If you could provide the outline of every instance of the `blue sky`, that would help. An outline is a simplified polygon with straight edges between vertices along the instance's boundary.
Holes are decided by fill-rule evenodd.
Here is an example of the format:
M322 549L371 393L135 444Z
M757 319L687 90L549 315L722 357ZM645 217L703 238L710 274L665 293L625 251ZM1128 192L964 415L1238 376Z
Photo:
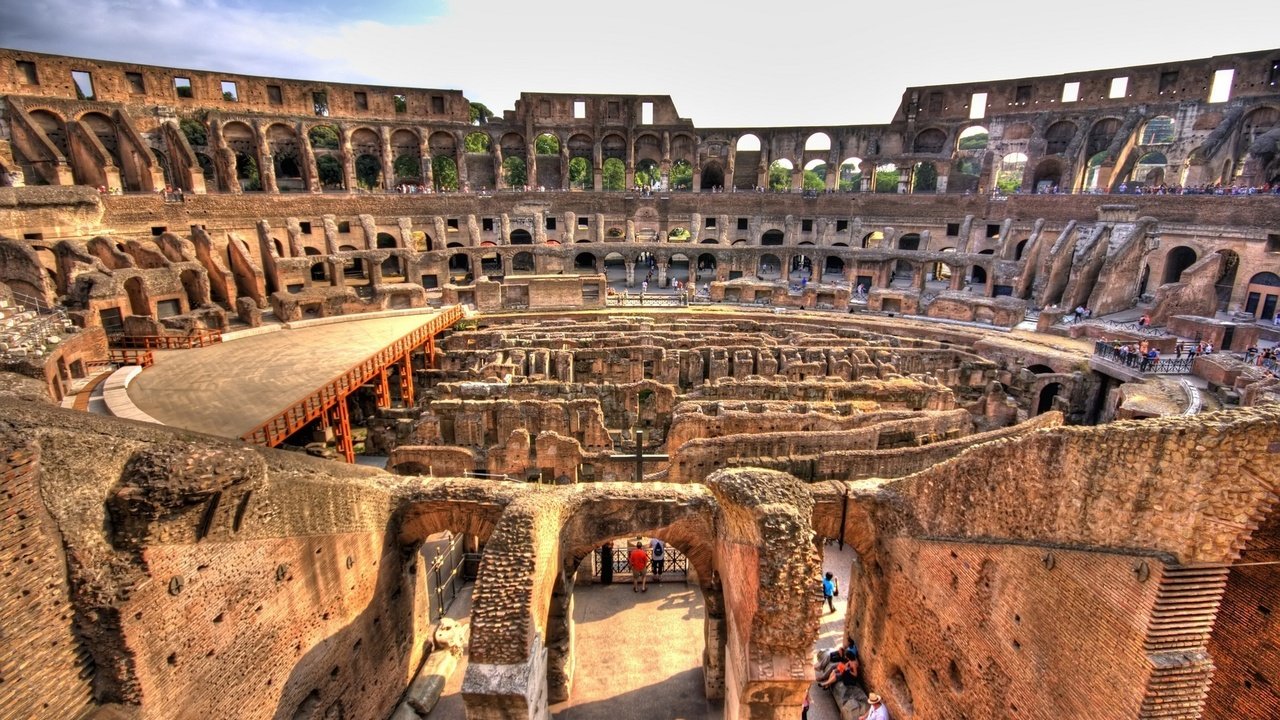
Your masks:
M498 112L512 108L521 91L671 94L680 113L701 127L883 123L891 120L905 87L1065 73L1280 47L1280 2L1254 3L1218 17L1216 6L1176 0L1159 4L1084 0L1032 9L1007 3L920 0L910 3L822 0L780 3L757 0L543 0L321 0L41 0L37 3L0 0L0 46L103 59L281 77L456 89Z

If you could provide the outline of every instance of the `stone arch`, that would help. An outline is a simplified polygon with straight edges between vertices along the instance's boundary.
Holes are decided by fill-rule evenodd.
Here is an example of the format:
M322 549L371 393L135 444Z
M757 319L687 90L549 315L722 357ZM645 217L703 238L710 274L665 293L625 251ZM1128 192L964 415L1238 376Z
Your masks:
M827 255L824 261L823 268L823 276L840 276L844 273L846 265L844 260L840 257L836 255Z
M625 164L622 159L614 157L609 157L604 159L602 166L602 189L608 191L620 191L625 189L626 185L626 177Z
M1039 415L1052 410L1055 398L1059 396L1063 390L1062 384L1058 382L1052 382L1044 385L1040 390L1037 396L1036 410L1035 414Z
M531 245L533 242L533 236L529 231L522 228L517 228L512 230L508 239L509 244L514 245Z
M757 277L761 279L776 279L781 276L782 264L778 256L769 253L765 253L760 256L757 262L756 271Z
M837 189L847 192L857 192L861 190L862 184L862 159L857 157L849 157L840 162L837 184Z
M961 131L957 138L956 150L961 152L972 151L980 151L986 149L989 141L989 131L985 126L979 125L972 125Z
M36 126L44 133L46 137L62 155L64 159L70 159L70 154L65 120L57 113L51 110L41 108L28 111L28 115Z
M536 265L534 256L532 252L522 251L514 254L511 261L511 274L530 274L536 272Z
M730 178L733 188L749 190L755 188L759 183L759 173L762 157L762 141L756 134L746 133L738 138L733 151L734 165L733 177Z
M1077 126L1072 122L1063 120L1054 123L1045 130L1046 154L1051 155L1062 155L1066 153L1077 132Z
M917 233L905 233L898 238L897 246L899 250L914 251L920 250L921 235Z
M130 314L134 316L153 316L148 295L144 282L141 277L134 276L127 279L124 283L124 287L129 304Z
M913 152L920 154L937 154L943 152L946 142L947 137L945 132L937 128L928 128L918 132L913 142Z
M598 259L596 253L586 252L581 252L574 256L574 270L581 272L597 272Z
M1183 245L1172 248L1165 256L1162 284L1180 282L1183 273L1197 261L1199 255L1193 248Z
M1145 146L1171 144L1176 138L1176 127L1174 119L1170 116L1161 115L1152 118L1145 123L1140 134L1139 144Z
M699 186L701 190L715 190L723 187L725 182L725 172L723 167L718 160L709 160L703 166L701 170L701 181Z
M880 246L884 239L884 232L876 230L868 233L863 236L861 243L861 248L875 248Z
M830 136L825 132L819 130L808 135L804 143L804 150L807 152L812 152L829 151L833 145Z
M667 282L669 286L674 280L686 284L693 279L690 266L691 264L688 255L681 253L673 253L668 260Z
M1061 188L1064 166L1061 160L1055 157L1044 158L1037 164L1033 177L1033 187L1035 192L1053 192Z
M785 244L785 235L783 231L778 229L772 229L762 232L760 246L781 246Z
M1153 151L1144 154L1136 161L1130 173L1130 182L1140 186L1152 187L1165 183L1165 174L1168 161L1164 153Z
M297 131L292 126L279 122L270 124L266 129L265 135L272 162L277 188L281 192L302 191L306 189L302 166L302 155Z

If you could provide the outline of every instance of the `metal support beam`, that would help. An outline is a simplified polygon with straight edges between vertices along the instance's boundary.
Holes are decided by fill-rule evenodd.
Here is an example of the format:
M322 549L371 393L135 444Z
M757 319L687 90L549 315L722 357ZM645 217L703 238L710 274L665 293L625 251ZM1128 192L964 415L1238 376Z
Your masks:
M332 425L334 430L335 444L347 463L354 463L355 459L353 441L346 398L344 397L326 411L326 419Z
M414 374L412 363L412 351L405 354L399 366L400 396L405 408L413 408L415 404Z

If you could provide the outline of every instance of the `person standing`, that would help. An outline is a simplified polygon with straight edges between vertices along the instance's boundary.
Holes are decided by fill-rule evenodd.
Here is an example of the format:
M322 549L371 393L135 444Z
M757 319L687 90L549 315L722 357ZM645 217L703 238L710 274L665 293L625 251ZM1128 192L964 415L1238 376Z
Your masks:
M829 608L829 612L836 612L833 601L835 590L834 575L830 572L826 572L822 580L823 597Z
M651 539L650 543L651 561L652 571L654 575L656 583L660 583L662 575L665 569L665 543L656 537Z
M601 579L601 583L607 585L613 583L613 574L614 570L613 559L613 545L612 540L608 540L600 547Z
M633 592L647 592L647 578L646 573L649 563L649 559L647 554L643 547L642 543L636 542L635 546L630 551L628 555L628 562L632 572L633 586Z
M890 720L889 714L882 701L881 697L876 693L870 693L867 699L870 706L867 712L860 716L858 720Z

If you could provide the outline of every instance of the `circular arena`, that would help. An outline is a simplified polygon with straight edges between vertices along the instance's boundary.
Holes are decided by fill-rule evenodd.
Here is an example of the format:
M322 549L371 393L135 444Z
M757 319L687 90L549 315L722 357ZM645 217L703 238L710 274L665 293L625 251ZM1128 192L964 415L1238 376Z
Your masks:
M878 695L894 718L1040 717L1265 718L1280 714L1277 595L1280 291L1280 49L1229 57L1239 80L1226 104L1165 96L1169 83L1213 74L1224 58L986 83L982 116L959 86L909 88L890 124L807 128L699 128L666 97L523 93L514 110L476 122L461 91L276 80L0 50L0 159L0 411L3 625L17 629L0 654L0 704L15 717L86 719L204 717L319 719L689 717L858 718ZM1071 83L1099 86L1123 73L1134 95L1033 107ZM856 645L857 671L830 676L827 651ZM826 572L841 592L824 598Z

